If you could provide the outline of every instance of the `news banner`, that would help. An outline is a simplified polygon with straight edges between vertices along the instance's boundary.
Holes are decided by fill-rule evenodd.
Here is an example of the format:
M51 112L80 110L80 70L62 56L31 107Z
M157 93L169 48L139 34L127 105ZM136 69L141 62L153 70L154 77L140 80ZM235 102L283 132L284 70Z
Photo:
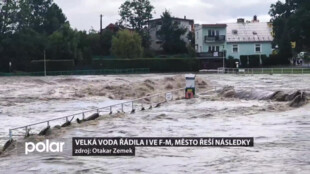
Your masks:
M191 137L147 137L140 138L112 137L98 137L94 138L82 137L72 137L72 155L75 156L135 156L136 147L254 147L254 137Z

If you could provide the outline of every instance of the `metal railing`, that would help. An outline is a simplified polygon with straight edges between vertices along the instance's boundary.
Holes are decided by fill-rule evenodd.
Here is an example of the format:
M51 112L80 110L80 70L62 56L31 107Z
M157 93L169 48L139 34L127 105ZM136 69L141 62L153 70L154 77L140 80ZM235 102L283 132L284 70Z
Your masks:
M113 107L120 106L121 111L124 112L124 106L130 104L131 104L131 110L132 112L135 108L135 107L134 103L145 100L150 104L150 108L154 107L153 106L153 102L159 104L157 103L161 103L169 101L166 97L169 93L172 98L170 99L172 100L174 99L174 95L172 94L177 93L178 96L179 91L184 91L185 93L185 88L181 88L173 90L167 92L159 93L136 99L119 103L103 107L85 111L78 113L61 117L56 118L38 122L14 128L9 129L9 137L10 141L14 136L25 136L30 132L28 132L32 126L40 125L45 124L48 126L46 127L50 126L50 123L57 120L61 120L65 119L67 123L70 119L70 122L76 117L80 116L83 120L84 119L86 114L96 112L96 113L107 112L111 115L113 114ZM19 130L23 130L21 129L25 130L25 134L23 135L13 134L13 131ZM161 100L160 98L157 102L153 100L156 97L161 97L165 99L162 101L159 100ZM143 104L144 103L139 103L141 104L144 109Z
M218 35L216 36L205 36L205 40L204 38L205 43L216 42L224 42L226 37L225 35Z
M221 73L234 74L238 73L241 74L310 74L310 68L238 68L240 69L234 68L225 68L223 71L223 68L218 68L217 71L217 73Z
M225 55L224 52L200 52L202 53L197 53L197 57L196 57L197 59L208 58L219 58L223 59L224 55Z

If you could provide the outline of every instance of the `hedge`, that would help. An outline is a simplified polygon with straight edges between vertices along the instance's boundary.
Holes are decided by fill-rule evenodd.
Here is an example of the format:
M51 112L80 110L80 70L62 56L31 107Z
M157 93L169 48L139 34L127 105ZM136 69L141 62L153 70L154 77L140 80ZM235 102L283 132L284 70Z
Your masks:
M139 68L149 68L151 72L177 72L194 71L198 71L200 68L200 61L196 59L192 58L167 58L169 59L163 58L142 58L140 59L114 59L98 60L94 60L92 63L92 68L95 69L118 69Z
M49 71L68 71L73 70L75 69L75 65L74 60L46 60L46 70ZM44 60L33 60L32 62L31 60L30 66L28 70L30 72L39 72L44 71Z
M225 59L225 67L228 68L236 68L236 62L240 62L239 59L235 59L235 58L230 56L228 59Z
M246 68L252 68L261 66L261 64L260 60L261 58L262 62L267 59L268 59L266 55L241 55L240 58L241 63L241 67Z
M290 63L289 59L281 56L279 55L270 55L268 58L264 59L263 60L263 65L266 66L284 65L289 65Z

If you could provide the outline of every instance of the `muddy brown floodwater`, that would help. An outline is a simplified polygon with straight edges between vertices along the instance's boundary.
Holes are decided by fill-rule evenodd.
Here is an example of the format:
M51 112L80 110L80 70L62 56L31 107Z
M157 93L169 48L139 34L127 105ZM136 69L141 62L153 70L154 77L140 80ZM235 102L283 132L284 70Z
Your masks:
M0 158L0 173L295 173L310 173L310 103L298 108L289 107L287 102L281 102L258 99L270 95L276 91L281 90L289 93L298 90L310 93L310 75L219 75L221 74L211 75L198 75L199 90L197 98L190 100L178 100L165 103L161 107L132 114L120 114L112 116L103 115L100 119L81 125L74 124L71 128L65 128L50 138L65 140L70 143L72 137L195 137L255 137L254 147L224 147L220 148L208 147L136 147L136 157L72 157L70 148L65 153L56 155L47 154L23 155L18 154L13 150L4 154ZM114 76L80 76L38 77L22 77L0 78L0 136L7 137L8 129L13 127L74 113L84 110L100 107L149 94L178 88L184 85L184 75L168 75L150 74L146 75ZM220 89L228 85L232 86L238 91L251 94L251 98L226 98L215 92L203 92L215 86ZM27 141L19 137L18 142Z

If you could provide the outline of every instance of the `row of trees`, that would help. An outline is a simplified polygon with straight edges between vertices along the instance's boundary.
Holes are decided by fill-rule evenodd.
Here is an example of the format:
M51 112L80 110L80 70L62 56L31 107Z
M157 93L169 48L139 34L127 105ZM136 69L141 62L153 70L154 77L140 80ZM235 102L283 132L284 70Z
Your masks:
M72 59L76 62L90 63L93 56L105 56L113 54L117 57L126 58L140 57L149 50L150 42L150 37L147 28L147 23L152 17L154 9L149 0L127 0L121 5L119 13L121 18L118 25L123 29L127 28L130 31L120 31L117 35L114 31L104 30L103 33L91 30L89 32L72 29L64 14L57 4L50 0L8 0L0 2L0 70L8 71L8 65L11 61L15 69L24 70L26 65L33 60L43 59L44 53L47 59ZM172 21L171 15L167 10L162 16L164 24L158 34L164 39L163 47L166 53L171 54L182 53L187 50L184 41L180 40L180 36L184 34L187 30L179 28Z
M43 59L44 53L46 53L46 59L73 59L76 63L81 62L90 62L92 57L95 55L109 55L110 53L111 43L113 32L109 31L104 31L101 36L95 30L90 30L89 32L72 29L61 9L51 0L8 0L0 2L0 71L9 71L9 62L13 64L13 69L25 70L32 60Z

